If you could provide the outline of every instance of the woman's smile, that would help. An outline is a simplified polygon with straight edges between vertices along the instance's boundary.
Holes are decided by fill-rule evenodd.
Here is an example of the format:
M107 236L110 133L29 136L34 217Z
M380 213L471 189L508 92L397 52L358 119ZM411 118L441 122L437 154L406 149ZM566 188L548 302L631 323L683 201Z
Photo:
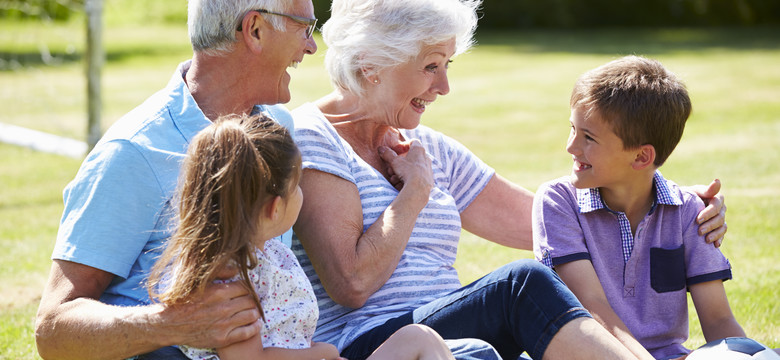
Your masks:
M420 98L413 98L411 102L412 107L419 113L423 113L428 105L430 105L433 101L424 100Z

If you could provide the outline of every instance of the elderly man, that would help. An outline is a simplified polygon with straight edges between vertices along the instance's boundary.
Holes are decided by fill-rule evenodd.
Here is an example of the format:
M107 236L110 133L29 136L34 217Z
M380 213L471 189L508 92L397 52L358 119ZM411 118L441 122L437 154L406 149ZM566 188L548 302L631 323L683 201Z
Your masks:
M58 234L49 281L44 291L36 320L36 341L40 355L45 358L124 358L142 354L148 358L182 356L173 344L184 344L200 347L218 347L248 339L259 331L259 314L248 291L238 284L213 285L191 304L168 306L152 303L145 289L144 280L171 232L172 199L182 160L192 137L214 119L225 114L263 112L288 127L292 126L290 115L281 104L290 101L288 66L295 67L305 55L316 53L317 47L311 36L315 25L311 0L257 0L253 1L189 0L189 33L194 52L193 58L179 66L167 86L114 124L85 160L75 178L64 191L65 208Z

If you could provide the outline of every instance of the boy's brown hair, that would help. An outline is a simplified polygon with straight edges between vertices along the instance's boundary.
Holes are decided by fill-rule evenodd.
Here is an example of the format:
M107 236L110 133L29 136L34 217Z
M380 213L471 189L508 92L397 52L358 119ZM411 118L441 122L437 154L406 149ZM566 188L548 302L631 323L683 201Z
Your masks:
M690 115L692 107L691 102L684 84L658 61L637 56L626 56L589 71L582 75L575 84L570 101L571 108L583 107L588 118L595 112L608 124L623 142L624 149L633 149L646 144L652 145L656 150L655 166L659 167L664 163L681 139L686 121Z

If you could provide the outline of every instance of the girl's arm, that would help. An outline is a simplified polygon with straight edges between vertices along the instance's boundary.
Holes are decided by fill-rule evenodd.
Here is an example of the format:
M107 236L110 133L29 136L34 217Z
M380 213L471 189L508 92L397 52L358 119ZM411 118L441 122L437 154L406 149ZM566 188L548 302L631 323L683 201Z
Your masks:
M690 292L700 321L703 334L707 342L729 337L746 337L745 333L736 320L730 308L723 284L722 280L715 280L692 285L690 287Z
M269 347L265 348L263 347L260 334L251 338L251 339L222 348L217 349L219 358L225 360L261 360L265 359L274 360L304 360L339 359L339 353L335 346L327 343L318 343L314 342L310 348L302 349L290 349Z
M654 359L650 353L635 339L627 327L614 311L609 303L593 266L589 260L578 260L554 267L556 271L564 282L596 320L604 327L638 358L650 360Z

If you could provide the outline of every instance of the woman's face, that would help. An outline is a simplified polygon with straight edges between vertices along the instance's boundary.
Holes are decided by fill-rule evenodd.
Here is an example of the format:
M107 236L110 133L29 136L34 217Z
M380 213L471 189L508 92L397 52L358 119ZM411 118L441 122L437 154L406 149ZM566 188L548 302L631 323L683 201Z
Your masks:
M419 125L421 116L427 107L440 95L446 95L449 91L447 72L449 62L455 51L455 38L439 44L424 47L419 55L408 62L384 70L369 78L368 88L369 104L383 113L378 116L389 125L399 128L413 129ZM374 83L373 79L379 80Z

